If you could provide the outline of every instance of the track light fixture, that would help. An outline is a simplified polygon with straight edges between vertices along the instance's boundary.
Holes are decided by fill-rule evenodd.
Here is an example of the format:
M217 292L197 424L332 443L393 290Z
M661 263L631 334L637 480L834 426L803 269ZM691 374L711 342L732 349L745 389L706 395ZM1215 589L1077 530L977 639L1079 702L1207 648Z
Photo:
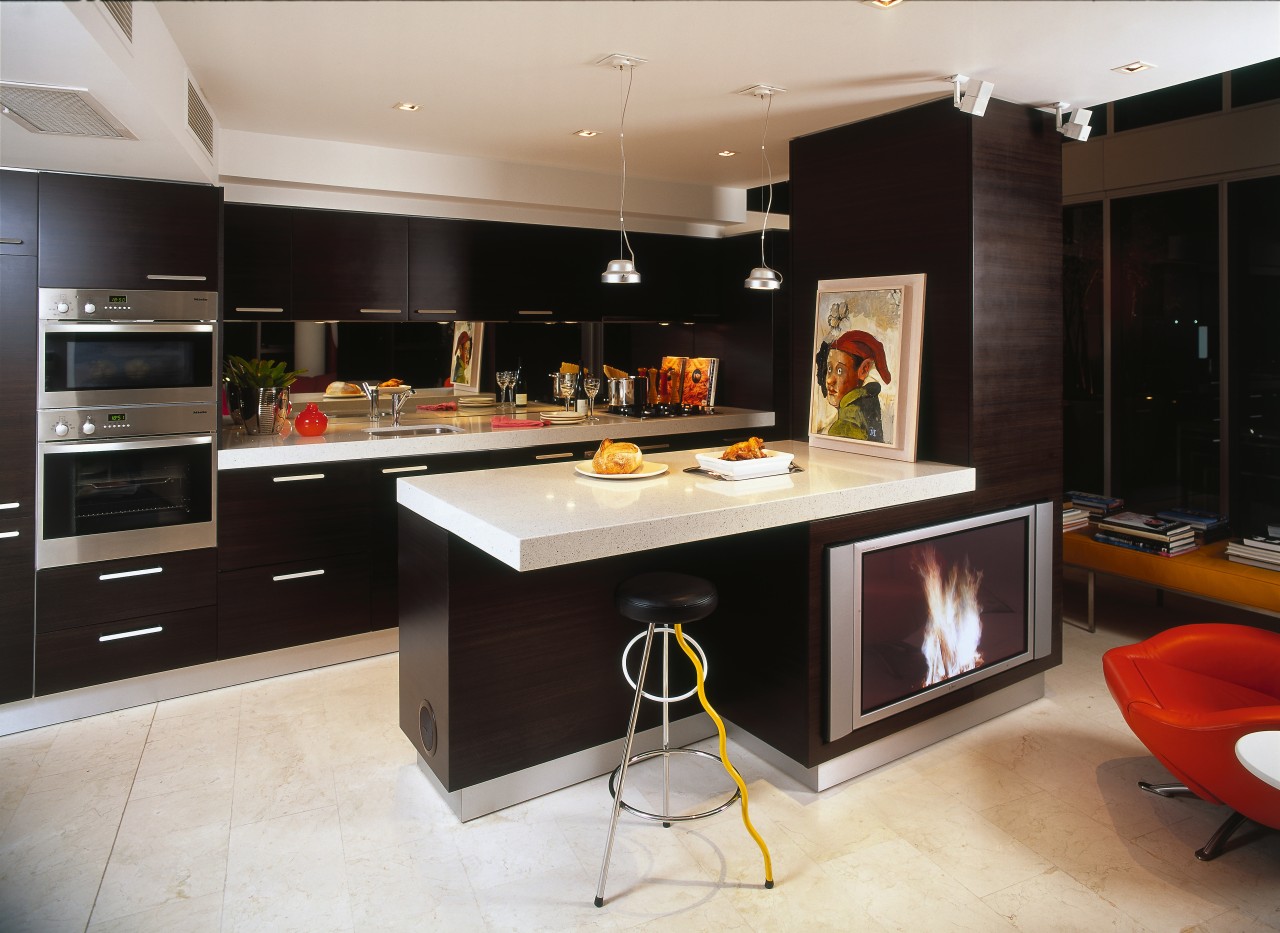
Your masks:
M765 238L773 194L771 165L768 159L766 146L768 125L772 99L777 93L782 93L784 89L760 85L756 85L741 92L761 99L764 104L764 117L761 146L761 181L767 180L767 190L766 203L760 238L761 244L761 265L753 269L744 283L749 290L778 290L782 283L782 277L777 271L769 267L765 259Z
M994 88L994 83L974 78L961 74L951 75L947 80L953 84L953 102L955 107L963 112L979 117L983 116ZM965 91L962 95L962 85Z
M1068 138L1083 142L1087 140L1091 131L1090 120L1092 115L1090 110L1082 108L1077 108L1071 112L1070 118L1064 123L1064 119L1071 105L1065 102L1059 102L1055 105L1056 123L1057 131Z
M606 284L638 284L642 279L635 267L635 257L625 230L626 161L625 154L625 118L635 68L646 60L614 53L596 63L618 69L622 81L619 138L621 170L619 219L620 227L620 258L609 262L600 280ZM621 257L624 252L629 258Z

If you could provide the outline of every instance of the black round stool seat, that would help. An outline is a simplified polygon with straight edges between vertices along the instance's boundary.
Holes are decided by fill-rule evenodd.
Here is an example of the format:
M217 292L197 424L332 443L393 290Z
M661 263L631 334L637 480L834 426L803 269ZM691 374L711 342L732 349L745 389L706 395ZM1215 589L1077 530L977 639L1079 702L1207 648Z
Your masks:
M663 625L685 624L704 618L712 613L718 605L718 594L715 586L707 580L689 575L670 572L654 572L634 576L618 586L615 597L618 612L626 618L641 623Z

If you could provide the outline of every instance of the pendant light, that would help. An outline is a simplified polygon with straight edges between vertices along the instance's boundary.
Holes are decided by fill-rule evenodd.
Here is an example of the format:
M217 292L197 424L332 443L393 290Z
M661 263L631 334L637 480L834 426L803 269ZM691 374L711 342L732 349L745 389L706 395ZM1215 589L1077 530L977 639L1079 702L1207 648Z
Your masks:
M606 284L638 284L642 279L635 267L635 257L627 236L625 226L626 163L625 152L625 119L635 67L644 61L633 57L614 54L599 62L618 68L621 79L621 110L619 128L619 142L621 165L620 205L619 209L620 237L620 256L625 253L630 258L621 258L610 261L601 277L601 281Z
M765 112L761 146L761 172L762 182L767 176L767 194L765 211L760 235L761 247L761 264L752 270L744 283L749 290L778 290L782 283L782 277L777 271L769 267L765 259L765 236L772 203L772 173L766 150L768 125L772 98L775 94L780 93L782 89L765 86L756 86L744 92L763 99Z

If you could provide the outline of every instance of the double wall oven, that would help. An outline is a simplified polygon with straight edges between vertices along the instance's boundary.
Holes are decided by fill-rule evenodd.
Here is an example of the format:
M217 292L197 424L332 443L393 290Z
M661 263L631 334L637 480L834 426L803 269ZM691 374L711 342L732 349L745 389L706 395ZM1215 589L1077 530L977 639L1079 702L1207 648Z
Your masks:
M40 336L37 405L38 477L36 563L41 568L215 546L218 369L216 351L217 293L44 288L39 290Z

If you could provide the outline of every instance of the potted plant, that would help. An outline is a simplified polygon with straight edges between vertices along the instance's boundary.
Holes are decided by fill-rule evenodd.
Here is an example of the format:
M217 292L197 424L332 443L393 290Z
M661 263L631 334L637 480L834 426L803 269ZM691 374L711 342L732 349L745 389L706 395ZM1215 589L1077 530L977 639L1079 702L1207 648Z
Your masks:
M273 360L249 359L228 354L224 367L224 379L227 389L228 408L234 422L243 427L247 434L274 434L281 418L287 416L290 410L289 389L298 376L304 374L306 370L288 371L286 363Z

